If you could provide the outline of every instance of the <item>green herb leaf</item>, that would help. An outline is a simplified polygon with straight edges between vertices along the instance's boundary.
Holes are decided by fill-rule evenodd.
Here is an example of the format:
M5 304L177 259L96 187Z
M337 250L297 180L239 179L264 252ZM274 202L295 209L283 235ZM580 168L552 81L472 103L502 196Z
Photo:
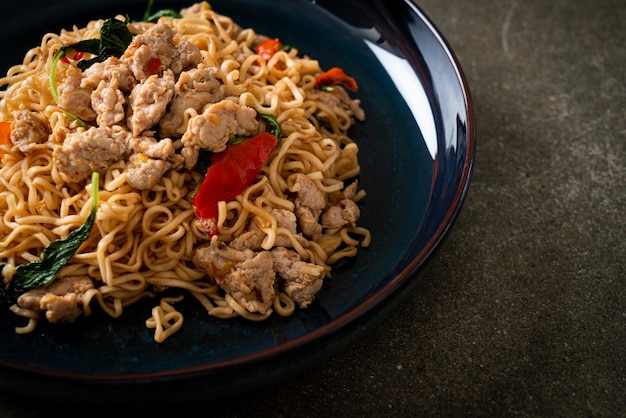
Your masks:
M154 13L152 13L152 9L154 1L153 0L149 0L146 10L143 17L143 21L153 23L157 22L160 18L164 16L172 18L181 18L182 16L180 13L173 9L164 9Z
M191 194L191 198L196 195L200 186L204 180L206 173L208 169L212 164L211 160L211 156L213 153L204 149L200 149L199 154L198 160L194 170L202 175Z
M282 139L282 130L276 119L273 115L258 113L258 116L267 122L269 126L269 133L273 135L278 139L278 143L280 143Z
M105 20L100 30L100 38L84 40L62 47L57 53L58 57L55 55L56 60L53 64L64 55L66 51L72 50L89 53L96 56L92 59L80 61L77 66L83 71L92 65L97 62L102 62L112 56L119 57L124 53L132 41L133 35L128 28L128 24L130 20L128 14L123 21L113 18L109 18Z
M211 162L210 158L213 153L209 151L204 149L200 149L199 154L198 160L196 165L195 170L196 171L204 175L206 171L211 164Z
M154 23L156 22L162 17L178 18L178 19L182 17L182 15L173 9L163 9L151 15L144 19L144 21Z
M52 96L58 105L58 92L56 82L56 71L58 61L65 56L67 50L71 50L93 54L95 57L91 59L78 62L77 66L83 71L92 65L97 62L101 62L112 56L120 57L131 43L133 35L129 30L127 25L130 19L127 15L124 21L111 18L105 20L100 30L100 39L93 39L83 40L60 48L55 54L51 63L50 76L50 84ZM89 125L76 116L69 112L62 110L69 119L77 122L79 126L87 129Z
M95 171L92 176L92 207L91 212L85 223L80 227L68 234L65 238L54 241L48 244L41 254L40 260L30 262L30 263L18 265L15 270L12 282L13 286L19 289L24 289L42 287L49 285L55 278L60 269L65 266L74 255L82 243L88 238L95 223L98 205L98 192L99 174Z
M65 47L65 49L72 49L83 52L88 52L97 56L92 59L80 61L77 65L83 71L92 65L97 62L102 62L111 56L119 57L124 53L132 41L133 35L129 30L127 26L130 20L128 14L123 22L113 18L109 18L105 20L100 30L100 39L87 40L78 42Z
M235 136L233 139L228 142L228 145L236 145L241 143L248 139L249 139L249 137L239 136Z
M87 40L83 40L67 46L60 48L66 51L72 49L76 51L86 52L91 54L98 55L100 51L100 39L89 39Z

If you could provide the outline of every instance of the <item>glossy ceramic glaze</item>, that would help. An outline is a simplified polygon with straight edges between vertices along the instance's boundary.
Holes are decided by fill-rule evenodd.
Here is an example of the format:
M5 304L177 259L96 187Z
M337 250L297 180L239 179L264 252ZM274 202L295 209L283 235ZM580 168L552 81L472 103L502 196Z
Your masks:
M210 2L217 12L233 17L239 24L293 45L320 61L322 68L340 66L357 79L360 89L354 96L361 100L367 119L354 127L350 134L360 146L360 186L367 191L360 223L372 231L372 246L361 250L355 259L337 266L313 306L286 319L275 315L263 323L209 318L191 298L180 307L185 316L184 329L162 344L156 344L144 324L152 305L149 300L127 310L119 321L98 313L70 327L41 325L34 334L16 335L12 329L23 322L8 311L5 302L0 302L0 387L18 392L40 385L47 388L42 397L80 396L85 400L129 400L128 387L132 386L132 398L154 399L155 390L170 394L168 400L218 396L232 390L241 390L298 372L342 348L373 326L410 291L436 252L460 210L469 185L475 150L475 123L468 87L456 60L439 33L415 5L407 1L214 0ZM0 59L1 71L20 59L28 48L38 44L43 33L122 13L141 18L146 1L72 1L59 4L45 3L30 14L0 27L0 42L8 47ZM156 2L155 8L172 7L178 9L190 6L191 2Z

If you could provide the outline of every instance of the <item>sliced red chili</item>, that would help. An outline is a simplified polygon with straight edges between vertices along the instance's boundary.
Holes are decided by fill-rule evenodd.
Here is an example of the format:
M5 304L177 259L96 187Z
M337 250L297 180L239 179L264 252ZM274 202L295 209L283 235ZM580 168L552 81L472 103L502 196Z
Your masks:
M228 146L226 150L211 157L211 165L207 170L205 177L193 198L192 203L195 214L210 236L215 235L218 212L218 202L223 201L230 201L242 193L252 184L278 142L275 136L267 132L263 132L238 144Z
M276 38L274 39L268 39L263 41L256 45L255 49L255 53L263 57L267 63L279 49L280 50L283 44Z
M12 143L10 138L11 132L11 123L9 122L0 122L0 145L9 145ZM4 152L0 148L0 158L4 156Z
M161 60L158 58L151 58L147 63L145 68L147 73L151 75L156 74L158 73L161 65Z
M316 77L316 82L315 87L318 88L325 86L330 86L339 84L343 84L347 88L352 91L358 91L358 85L355 79L347 75L340 67L335 67L321 74Z
M64 63L69 64L70 62L70 58L74 61L80 61L84 56L84 52L82 51L77 51L70 49L69 49L65 51L65 55L59 60Z

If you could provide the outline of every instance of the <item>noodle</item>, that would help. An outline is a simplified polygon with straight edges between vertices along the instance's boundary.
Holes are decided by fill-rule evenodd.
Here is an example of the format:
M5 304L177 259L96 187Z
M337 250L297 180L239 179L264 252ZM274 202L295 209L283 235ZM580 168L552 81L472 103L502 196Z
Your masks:
M168 27L184 51L200 51L194 68L208 68L220 97L195 107L190 105L182 109L166 137L162 122L139 128L138 87L155 80L165 82L169 73L180 81L193 70L162 68L143 81L134 73L133 85L124 91L121 69L110 84L94 82L84 113L74 116L67 106L72 79L79 80L74 92L85 92L88 76L78 71L77 62L93 57L87 53L54 61L59 48L84 40L99 38L104 20L93 20L88 25L45 35L39 46L32 48L0 81L0 123L11 123L11 142L0 145L0 265L5 289L11 286L17 266L39 260L43 248L85 224L94 200L89 179L73 179L58 151L105 126L109 141L134 141L130 154L92 169L100 173L97 214L92 232L48 287L29 290L10 309L29 323L15 330L19 333L33 332L38 321L73 322L78 315L90 316L94 304L112 318L122 317L124 309L145 298L153 298L169 288L180 296L160 298L145 325L154 331L154 341L163 342L183 326L184 316L173 305L190 293L213 318L241 317L260 322L274 313L283 316L291 316L298 306L308 308L324 279L331 276L331 265L342 258L356 256L358 246L367 247L372 239L367 229L356 225L359 212L355 202L366 196L353 179L359 175L358 147L347 134L350 127L364 116L357 100L352 100L340 85L325 90L317 87L316 77L323 72L316 60L301 55L296 48L280 48L268 59L255 51L255 46L268 39L216 12L204 1L181 11L181 18L161 17L158 23L132 22L126 25L135 37ZM203 173L186 165L190 154L199 151L186 140L195 123L217 104L234 103L237 109L254 109L260 130L265 128L263 114L275 118L283 136L252 184L234 199L218 201L214 234L197 220L193 198ZM108 103L97 102L99 91L109 88L130 112L108 123ZM45 131L45 141L21 140L16 132L26 119L35 134L38 126ZM135 176L132 170L147 161L164 168L157 176ZM60 317L51 305L62 302L71 304L69 310L78 309L73 318ZM322 207L307 206L307 187L322 198ZM158 95L169 95L168 112L175 113L172 95L182 92L177 83L173 94L170 87ZM260 260L272 260L266 276L258 277ZM141 50L131 45L122 58L138 59ZM167 157L154 157L157 148L171 151ZM56 99L49 76L54 73L58 94ZM331 211L340 216L340 224L329 220ZM233 267L217 274L220 263ZM70 283L71 290L61 290L62 283ZM204 259L212 250L218 258ZM147 187L139 187L137 181L147 181Z

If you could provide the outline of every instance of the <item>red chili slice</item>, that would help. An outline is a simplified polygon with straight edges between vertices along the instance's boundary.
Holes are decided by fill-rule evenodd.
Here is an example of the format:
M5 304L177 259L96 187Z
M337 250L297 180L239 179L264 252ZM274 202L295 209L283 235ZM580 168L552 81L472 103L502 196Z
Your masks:
M156 74L157 74L161 65L161 60L158 58L152 58L147 62L146 67L146 72L151 75Z
M347 88L352 91L357 91L358 87L357 83L355 79L347 75L340 67L335 67L317 76L316 81L315 87L319 88L323 86L330 86L339 84L343 84Z
M3 145L9 145L12 143L10 138L11 132L11 123L9 122L0 122L0 144ZM4 152L0 148L0 158L4 156Z
M268 39L263 41L256 45L255 49L255 53L261 56L268 62L277 51L281 48L282 44L278 39Z
M216 226L218 211L218 202L223 201L230 201L239 195L252 184L278 142L275 136L267 132L263 132L238 144L230 145L226 150L211 157L212 164L207 170L205 178L199 187L192 200L195 214L206 231L211 236L217 233Z

